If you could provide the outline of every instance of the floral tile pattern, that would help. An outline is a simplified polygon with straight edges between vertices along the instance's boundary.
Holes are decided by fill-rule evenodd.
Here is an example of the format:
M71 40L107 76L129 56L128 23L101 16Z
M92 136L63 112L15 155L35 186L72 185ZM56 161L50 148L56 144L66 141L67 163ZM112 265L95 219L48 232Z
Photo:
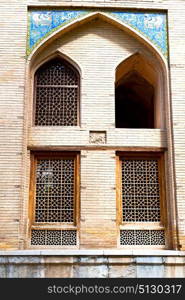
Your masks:
M42 40L61 27L72 22L77 19L96 11L98 11L94 9L83 9L79 10L75 9L70 10L66 9L60 10L37 10L29 11L28 16L29 20L28 25L28 31L27 52L28 56L32 51ZM124 24L128 25L137 31L155 45L166 58L167 56L168 49L167 38L167 27L166 14L157 12L148 13L144 12L113 11L107 10L97 10L115 19Z

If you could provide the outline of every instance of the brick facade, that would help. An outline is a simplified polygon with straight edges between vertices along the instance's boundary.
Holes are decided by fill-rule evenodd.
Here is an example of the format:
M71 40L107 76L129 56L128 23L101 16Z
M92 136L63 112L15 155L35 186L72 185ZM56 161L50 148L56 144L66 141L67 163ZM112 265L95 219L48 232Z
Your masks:
M0 88L1 92L0 111L0 137L1 141L0 162L0 250L25 250L29 248L27 241L29 226L28 213L29 203L30 161L30 150L74 150L81 151L80 174L80 209L79 232L79 248L83 250L88 249L119 249L118 236L119 227L117 223L116 205L116 151L133 149L166 150L167 199L168 209L167 217L169 226L168 234L172 236L172 241L168 249L175 250L185 250L185 206L184 199L185 195L184 182L185 173L184 168L184 107L183 98L185 90L184 79L185 66L184 61L184 26L185 8L184 1L159 0L151 1L76 1L46 1L42 0L26 1L11 0L10 3L1 0L2 19L0 53ZM59 34L56 40L54 33L51 40L39 47L26 58L27 26L27 10L32 7L39 9L48 8L81 7L105 8L116 8L129 10L133 8L139 10L145 9L166 11L168 18L169 62L162 61L152 48L144 43L126 30L100 17L93 18L86 22L79 22L73 30ZM141 53L157 67L164 80L159 85L161 116L164 122L160 129L124 129L115 128L115 104L114 97L116 69L119 64L136 52ZM35 70L42 62L55 55L59 53L77 67L81 76L80 125L75 128L49 127L34 127L32 123L33 107L33 79ZM90 144L90 131L106 133L106 144Z

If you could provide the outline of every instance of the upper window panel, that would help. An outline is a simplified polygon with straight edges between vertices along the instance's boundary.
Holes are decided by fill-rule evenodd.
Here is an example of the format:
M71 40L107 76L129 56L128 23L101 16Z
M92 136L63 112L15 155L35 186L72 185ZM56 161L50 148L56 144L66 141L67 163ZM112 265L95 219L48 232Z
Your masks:
M77 126L79 122L78 123L79 109L79 74L77 70L67 62L62 59L54 58L56 59L51 60L40 67L37 71L35 75L35 126Z

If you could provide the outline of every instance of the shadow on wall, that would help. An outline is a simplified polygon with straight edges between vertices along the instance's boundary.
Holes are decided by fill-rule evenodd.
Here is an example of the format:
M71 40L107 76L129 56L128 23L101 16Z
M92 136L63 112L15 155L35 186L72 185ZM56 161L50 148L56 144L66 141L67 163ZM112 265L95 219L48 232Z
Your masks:
M160 81L159 77L159 73L156 66L151 63L153 62L148 62L146 58L142 55L140 53L136 53L125 60L117 67L116 72L115 97L115 120L117 128L162 128L161 119L162 104L160 100L161 96L160 95L159 83Z
M124 76L117 85L115 91L116 118L116 128L154 128L154 105L153 101L154 95L154 90L153 86L144 79L140 74L135 71L133 71Z

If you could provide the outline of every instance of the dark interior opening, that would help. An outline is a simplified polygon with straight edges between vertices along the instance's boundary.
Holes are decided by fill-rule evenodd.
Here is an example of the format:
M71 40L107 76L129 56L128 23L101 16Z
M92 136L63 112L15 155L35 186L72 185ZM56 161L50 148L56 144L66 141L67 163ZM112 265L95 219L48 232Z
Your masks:
M131 72L125 76L117 82L115 90L115 99L116 121L116 128L154 128L154 89L152 85L137 72Z

